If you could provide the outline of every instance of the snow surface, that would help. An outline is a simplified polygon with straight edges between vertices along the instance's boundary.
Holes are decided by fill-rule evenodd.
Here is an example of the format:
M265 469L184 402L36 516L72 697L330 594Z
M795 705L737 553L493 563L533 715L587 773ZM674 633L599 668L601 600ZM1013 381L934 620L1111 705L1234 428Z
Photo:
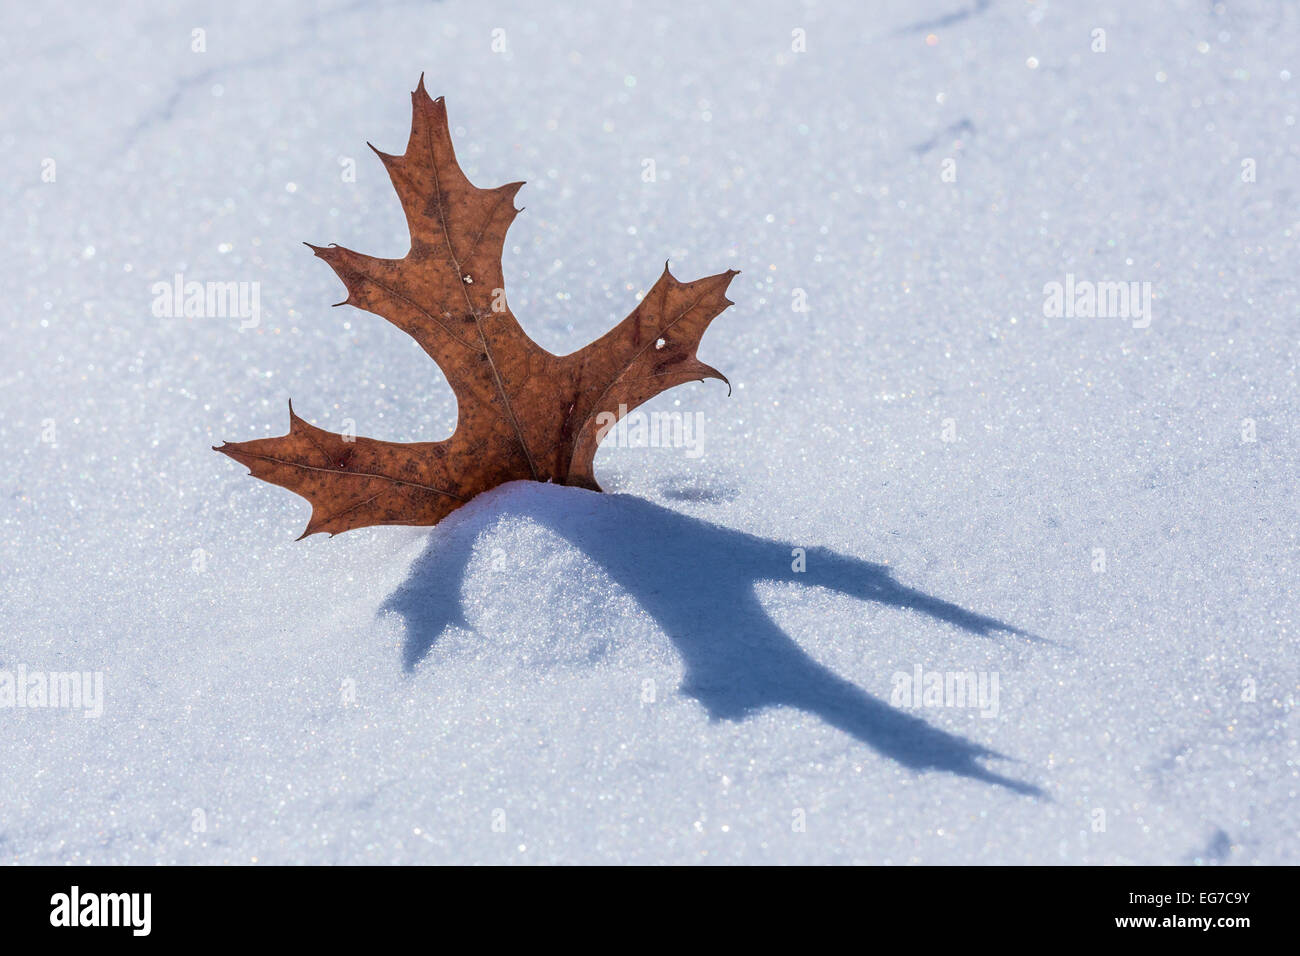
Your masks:
M1276 2L1062 3L977 0L709 5L696 3L222 3L188 5L45 3L8 9L0 45L4 235L0 435L6 455L0 549L0 670L102 671L106 698L99 720L69 709L0 708L0 861L26 863L550 862L1297 863L1297 836L1297 246L1300 11ZM704 414L702 456L677 448L602 447L596 469L609 494L517 483L475 500L435 529L377 528L296 542L309 510L301 498L250 478L210 445L285 432L288 402L317 425L393 440L438 440L455 420L452 393L424 354L385 320L334 303L341 285L300 240L401 256L406 240L399 204L366 141L397 151L407 139L410 92L422 70L432 95L446 95L461 163L480 186L527 179L504 262L513 310L540 344L559 353L580 347L625 315L668 259L681 279L742 269L699 354L732 380L675 388L645 410ZM261 325L241 331L238 317L155 317L153 283L186 279L260 283ZM1044 284L1075 279L1151 282L1153 319L1044 317ZM998 675L998 711L891 703L894 675L916 669Z

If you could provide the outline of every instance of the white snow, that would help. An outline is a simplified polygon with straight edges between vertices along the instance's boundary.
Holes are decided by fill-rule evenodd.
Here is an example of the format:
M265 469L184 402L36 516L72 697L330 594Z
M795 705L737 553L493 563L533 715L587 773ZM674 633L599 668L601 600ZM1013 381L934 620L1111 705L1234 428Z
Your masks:
M71 709L0 707L0 863L528 862L1297 863L1297 429L1298 10L1274 2L1060 3L974 0L712 5L693 3L339 3L37 4L9 13L0 43L0 206L4 211L0 437L6 460L0 528L0 671L103 673L103 716ZM670 263L680 279L742 269L699 354L732 380L675 388L644 410L703 415L702 449L602 447L596 472L610 494L516 483L473 501L435 529L377 528L296 542L308 505L209 450L219 442L285 432L288 402L316 425L398 441L447 436L456 405L439 371L409 339L378 316L339 307L340 283L301 240L397 256L406 242L400 206L367 143L400 150L418 75L447 101L462 165L481 186L526 179L504 261L513 312L543 347L567 353L605 332ZM1150 282L1152 320L1044 316L1045 284L1074 280ZM152 286L185 280L258 283L261 324L241 330L240 316L157 317ZM997 675L997 711L891 703L895 674L922 671Z

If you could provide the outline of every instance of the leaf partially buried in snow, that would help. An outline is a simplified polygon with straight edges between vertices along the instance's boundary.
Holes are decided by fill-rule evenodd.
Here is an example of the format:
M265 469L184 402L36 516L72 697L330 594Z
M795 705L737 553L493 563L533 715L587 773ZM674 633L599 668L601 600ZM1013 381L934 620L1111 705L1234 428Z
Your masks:
M735 270L684 284L665 271L631 314L600 339L567 356L552 355L524 333L505 301L501 257L506 231L519 211L512 202L522 182L481 190L470 183L457 163L449 133L444 100L430 100L422 80L412 95L412 128L405 153L397 157L377 150L405 210L411 238L410 252L402 259L377 259L336 245L310 248L333 268L347 288L346 303L382 316L412 336L445 373L458 401L458 422L452 437L442 442L398 443L336 434L311 425L291 411L287 436L223 444L215 449L246 465L253 475L306 497L314 510L303 536L318 532L336 533L370 525L431 525L473 497L503 483L520 479L555 482L600 491L592 469L597 444L616 419L668 388L689 381L726 377L696 358L696 348L709 323L732 303L725 294Z

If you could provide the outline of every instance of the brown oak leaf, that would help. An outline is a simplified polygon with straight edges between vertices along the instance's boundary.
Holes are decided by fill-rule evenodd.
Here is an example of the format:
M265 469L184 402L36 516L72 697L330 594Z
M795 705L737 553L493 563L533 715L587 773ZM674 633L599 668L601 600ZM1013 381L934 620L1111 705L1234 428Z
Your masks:
M391 156L371 147L383 162L406 213L411 249L403 259L378 259L337 246L309 246L334 269L349 293L343 303L381 315L409 334L443 370L458 402L458 422L452 437L442 442L400 443L337 434L315 427L291 411L287 436L221 444L216 449L248 467L251 475L294 491L312 503L312 515L302 537L318 532L336 533L371 525L432 525L475 496L513 479L548 481L600 491L593 472L595 449L613 421L666 389L685 382L726 376L696 359L696 349L707 326L733 302L724 296L735 270L683 284L667 268L629 316L599 339L570 355L554 356L528 338L506 304L501 259L506 231L519 211L512 201L523 182L483 190L471 184L455 160L443 99L431 100L421 79L412 95L413 121L405 154Z

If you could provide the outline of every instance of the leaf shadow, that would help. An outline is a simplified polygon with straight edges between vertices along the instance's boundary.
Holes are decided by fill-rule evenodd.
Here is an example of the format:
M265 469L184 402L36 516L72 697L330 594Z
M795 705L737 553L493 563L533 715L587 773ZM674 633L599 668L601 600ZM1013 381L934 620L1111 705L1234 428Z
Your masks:
M681 692L697 700L714 720L741 720L761 710L787 705L812 714L902 765L916 771L942 771L999 786L1020 794L1042 796L1040 788L990 771L980 761L1006 757L888 705L814 660L770 618L758 598L754 585L764 581L799 583L922 614L980 636L1015 635L1033 641L1041 640L1014 627L897 582L886 567L818 547L806 548L806 571L792 570L792 544L766 539L687 516L633 496L523 483L533 487L494 497L494 513L528 517L572 543L639 602L674 644L686 667ZM406 579L385 602L380 612L395 612L405 620L404 667L413 671L449 626L471 628L461 602L462 583L477 535L463 517L477 502L450 515L433 532Z

